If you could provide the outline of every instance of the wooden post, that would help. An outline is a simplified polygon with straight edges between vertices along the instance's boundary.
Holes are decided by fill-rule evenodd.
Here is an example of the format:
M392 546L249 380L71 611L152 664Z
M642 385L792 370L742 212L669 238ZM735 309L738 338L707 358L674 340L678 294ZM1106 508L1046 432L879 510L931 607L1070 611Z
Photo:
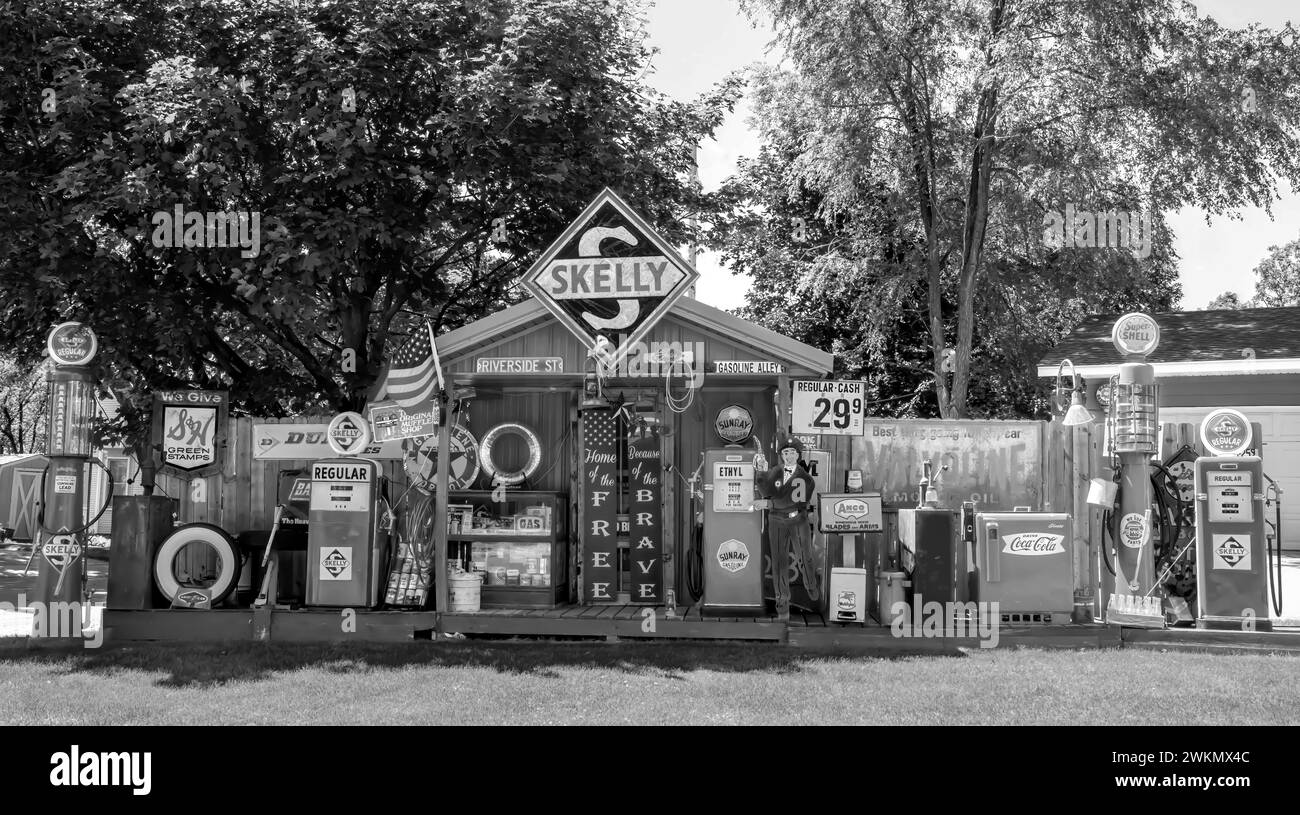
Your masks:
M448 593L447 552L448 546L447 527L450 481L450 441L451 429L447 391L439 392L439 444L437 454L437 466L434 525L435 547L435 603L434 610L440 614L446 612L448 607ZM439 617L438 630L442 634L441 616Z
M1074 525L1072 545L1075 568L1074 592L1077 602L1091 602L1091 592L1089 586L1090 564L1091 560L1088 545L1090 508L1087 502L1087 494L1090 484L1090 448L1091 424L1072 428L1072 465L1069 473L1070 485L1066 498Z
M791 377L784 375L778 376L775 396L776 418L777 425L773 445L778 444L780 438L790 433L791 423L791 418L788 407L791 396ZM780 457L774 457L773 462L777 461Z

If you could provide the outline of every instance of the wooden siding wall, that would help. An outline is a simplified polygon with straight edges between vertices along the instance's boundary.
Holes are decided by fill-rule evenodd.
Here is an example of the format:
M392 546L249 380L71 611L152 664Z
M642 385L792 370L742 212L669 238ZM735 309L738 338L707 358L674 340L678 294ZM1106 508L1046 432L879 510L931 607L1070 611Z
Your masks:
M310 460L268 461L252 459L252 424L278 420L232 418L223 475L205 477L206 500L196 501L191 481L171 474L159 475L157 492L179 499L178 523L209 522L235 534L248 530L269 529L277 499L278 475L283 471L308 469ZM1104 460L1103 427L1099 423L1067 429L1056 422L1042 425L1043 500L1036 510L1070 513L1074 521L1074 562L1076 598L1096 600L1099 595L1099 556L1103 538L1101 511L1085 503L1091 478L1111 478L1109 464ZM535 429L543 443L542 466L529 488L573 494L579 445L576 432L577 394L573 391L506 391L499 395L476 398L468 407L468 427L478 439L499 422L518 421ZM669 414L673 433L665 438L665 460L687 477L695 470L706 447L723 446L713 429L713 417L727 404L742 404L751 410L768 459L774 460L771 445L777 423L771 386L743 389L704 389L684 414ZM684 582L685 557L694 515L689 494L676 474L665 474L666 527L676 565L667 584L676 586L679 603L693 602ZM830 471L819 480L828 491L842 491L844 471L862 463L852 461L850 438L823 436L816 448L830 453ZM1186 443L1203 455L1196 424L1184 423L1164 426L1160 459L1165 462ZM498 463L508 470L523 465L527 451L517 437L506 437L498 446ZM391 480L394 499L406 488L407 479L400 461L383 461L383 470ZM323 422L329 417L308 417L282 423ZM891 530L887 530L880 545L893 546ZM487 488L488 482L481 473L477 487ZM571 569L580 554L571 549ZM202 571L202 563L196 561L191 567ZM573 516L568 528L577 530Z
M270 530L274 516L280 472L295 470L307 472L312 460L254 460L252 438L254 424L328 423L330 416L311 416L292 419L266 419L243 417L230 419L222 473L198 479L190 479L170 472L158 474L155 493L178 499L177 523L207 522L218 526L233 535L250 530ZM401 461L385 460L380 462L384 473L392 482L395 499L408 482ZM194 481L203 482L202 500L196 500Z

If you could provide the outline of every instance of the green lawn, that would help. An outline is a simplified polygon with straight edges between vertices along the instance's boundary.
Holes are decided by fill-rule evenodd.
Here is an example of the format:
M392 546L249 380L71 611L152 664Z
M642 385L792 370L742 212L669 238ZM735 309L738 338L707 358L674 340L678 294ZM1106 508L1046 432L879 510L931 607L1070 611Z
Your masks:
M506 642L469 641L345 646L234 644L227 646L119 646L96 650L54 650L13 642L0 644L0 724L157 725L274 724L699 725L1131 724L1300 725L1300 710L1289 697L1300 678L1300 657L1277 655L1225 655L1128 650L1080 651L988 650L957 657L918 657L892 660L822 655L788 647L738 644Z

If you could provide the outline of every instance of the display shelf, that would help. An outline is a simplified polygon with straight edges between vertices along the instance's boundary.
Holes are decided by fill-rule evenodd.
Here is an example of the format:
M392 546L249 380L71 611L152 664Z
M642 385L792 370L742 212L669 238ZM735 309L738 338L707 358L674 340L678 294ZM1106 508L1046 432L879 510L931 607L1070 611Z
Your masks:
M456 491L451 493L448 521L449 557L467 571L479 574L482 579L480 608L551 608L566 602L568 597L568 569L567 496L561 493L533 491L507 491L505 501L492 501L492 491Z

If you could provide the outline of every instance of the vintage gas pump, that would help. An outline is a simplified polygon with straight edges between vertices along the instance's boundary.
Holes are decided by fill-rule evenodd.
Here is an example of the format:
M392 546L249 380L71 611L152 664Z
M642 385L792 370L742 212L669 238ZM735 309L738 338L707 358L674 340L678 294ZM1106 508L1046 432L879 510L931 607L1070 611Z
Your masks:
M965 602L969 591L965 543L959 545L959 519L956 511L940 507L931 461L923 461L923 475L919 487L918 506L914 509L899 509L898 529L904 560L912 560L911 577L914 601Z
M97 353L97 339L89 327L75 322L66 322L53 327L47 339L47 351L55 366L48 378L50 388L47 443L48 469L43 482L38 540L39 559L35 597L45 604L78 602L82 584L85 532L89 524L84 521L83 505L86 488L86 464L92 453L90 425L94 407L93 397L94 379L87 367ZM52 631L45 632L48 636L81 637L81 631Z
M381 473L377 462L356 456L369 445L370 435L366 420L357 413L348 412L337 415L327 429L327 441L340 458L321 460L313 463L307 534L308 538L306 604L310 606L345 607L375 607L382 601L388 549L388 505L381 493Z
M1149 315L1131 312L1119 318L1112 329L1112 343L1127 361L1120 365L1116 384L1111 399L1111 444L1118 461L1119 493L1118 522L1113 524L1115 549L1114 566L1115 578L1114 595L1107 611L1134 608L1133 597L1146 598L1154 588L1154 554L1152 508L1153 495L1148 461L1159 449L1158 400L1159 387L1154 380L1154 367L1144 361L1159 345L1159 327Z
M1194 461L1194 480L1197 547L1198 627L1270 631L1266 574L1271 565L1265 545L1265 480L1260 457L1240 455L1252 444L1252 429L1247 418L1236 410L1220 409L1209 414L1201 424L1201 437L1208 454Z
M760 615L764 612L763 588L762 527L763 513L755 509L755 455L734 447L705 450L703 491L704 517L702 549L703 567L702 611L707 614L732 615Z

